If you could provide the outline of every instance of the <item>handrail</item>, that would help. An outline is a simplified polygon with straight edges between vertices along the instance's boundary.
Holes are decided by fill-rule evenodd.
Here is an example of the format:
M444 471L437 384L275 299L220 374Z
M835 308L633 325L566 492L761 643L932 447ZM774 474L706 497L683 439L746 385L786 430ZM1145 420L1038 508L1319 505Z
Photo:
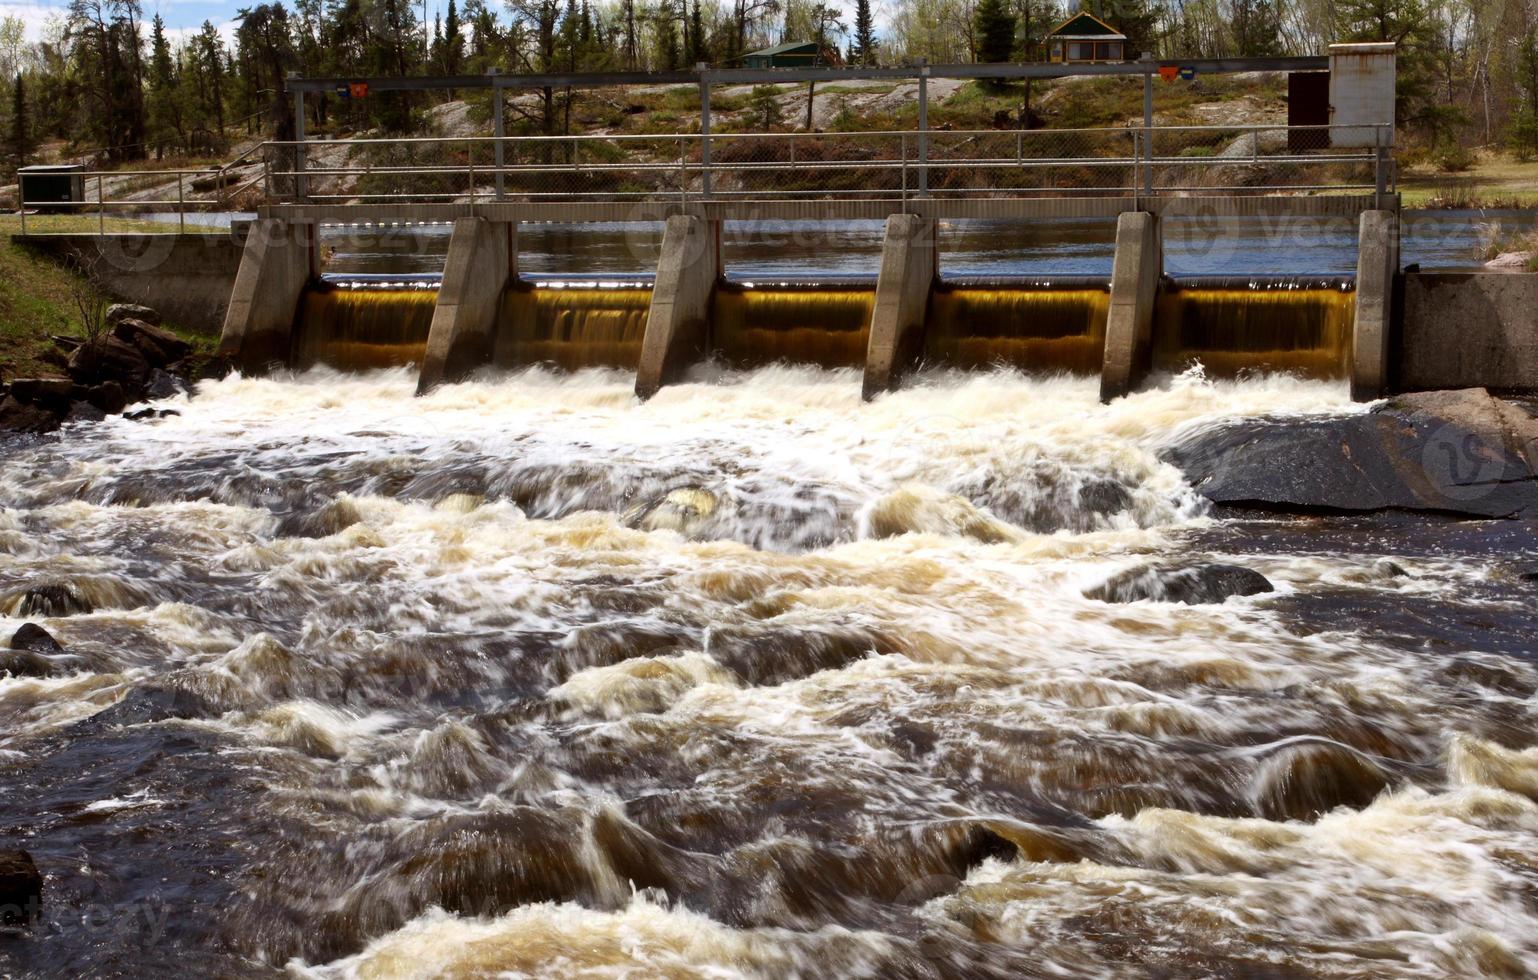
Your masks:
M633 201L639 199L682 201L751 196L796 200L811 197L1076 197L1088 193L1145 198L1205 191L1234 195L1297 194L1371 189L1382 198L1396 183L1391 150L1392 124L1335 126L1262 123L1143 126L1129 125L1053 129L877 130L862 132L714 132L596 135L383 136L260 141L217 167L78 171L81 179L96 182L95 200L55 205L96 212L103 232L107 210L157 212L174 208L184 229L186 212L226 207L231 197L266 181L268 202L353 200L374 202L539 200ZM175 186L176 199L108 200L107 185L154 186L158 177ZM344 147L342 162L308 167L309 149ZM775 146L770 155L721 151L724 147ZM1316 172L1265 173L1263 169L1321 167L1353 169ZM1352 134L1351 146L1334 147L1329 136L1339 130ZM188 196L188 181L213 180L213 188ZM233 172L251 164L261 168L230 187ZM366 151L411 150L394 161L388 152L371 158Z

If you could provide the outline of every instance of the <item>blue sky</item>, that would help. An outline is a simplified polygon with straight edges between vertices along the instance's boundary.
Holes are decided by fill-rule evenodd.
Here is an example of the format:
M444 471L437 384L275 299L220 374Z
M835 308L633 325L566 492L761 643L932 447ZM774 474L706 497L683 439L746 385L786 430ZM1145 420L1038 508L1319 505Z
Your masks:
M180 34L192 33L199 29L205 20L210 20L223 29L232 24L236 10L262 0L146 0L142 0L145 17L147 21L158 11L163 17L168 27ZM49 17L63 16L67 9L69 0L0 0L0 15L20 17L26 25L28 40L38 40ZM227 34L233 30L231 26L223 31Z

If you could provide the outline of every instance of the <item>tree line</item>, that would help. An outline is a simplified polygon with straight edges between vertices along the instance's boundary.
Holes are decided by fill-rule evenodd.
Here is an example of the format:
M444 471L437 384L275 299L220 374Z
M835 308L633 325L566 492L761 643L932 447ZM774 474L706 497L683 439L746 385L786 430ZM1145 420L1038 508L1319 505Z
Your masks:
M240 135L293 136L293 104L282 86L285 76L390 76L683 68L700 63L734 67L750 51L784 41L815 40L847 64L1043 60L1046 34L1073 11L1058 0L891 0L879 24L870 0L855 0L852 14L823 0L451 0L426 23L410 0L297 0L263 3L240 10L229 36L210 21L196 31L169 32L158 15L145 20L139 0L74 0L31 42L18 18L0 19L0 81L10 164L32 159L41 143L58 140L101 161L220 155ZM1334 40L1388 40L1400 45L1398 116L1410 138L1439 148L1505 144L1525 156L1538 153L1538 0L1089 0L1081 6L1127 34L1130 49L1170 57L1266 56L1321 53ZM358 100L331 95L306 100L310 131L409 130L433 94L389 93ZM517 122L531 131L560 132L570 124L570 94L546 90Z

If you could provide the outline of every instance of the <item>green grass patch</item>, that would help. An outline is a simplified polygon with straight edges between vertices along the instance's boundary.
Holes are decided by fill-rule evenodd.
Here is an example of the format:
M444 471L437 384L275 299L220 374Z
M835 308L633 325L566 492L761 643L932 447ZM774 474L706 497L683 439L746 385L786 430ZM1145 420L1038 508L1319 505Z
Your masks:
M0 378L64 376L62 368L43 357L54 348L50 335L84 336L81 314L74 295L82 288L92 302L111 301L72 270L50 257L16 242L20 222L15 215L0 216ZM218 338L169 323L164 325L192 344L197 354L211 353ZM36 217L49 218L55 231L95 229L94 218L88 229L61 227L60 219L70 219L74 216L51 215L28 217L28 232L33 233ZM140 227L120 230L144 230Z

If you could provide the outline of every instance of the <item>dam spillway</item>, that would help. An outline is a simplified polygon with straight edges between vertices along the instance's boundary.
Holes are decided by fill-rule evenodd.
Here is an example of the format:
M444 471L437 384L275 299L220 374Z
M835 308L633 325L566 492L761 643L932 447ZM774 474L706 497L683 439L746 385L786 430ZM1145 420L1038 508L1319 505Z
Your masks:
M1353 296L1349 279L1168 280L1161 286L1152 321L1153 369L1176 374L1198 361L1215 378L1267 370L1323 379L1343 377L1349 352ZM1095 374L1100 368L1109 300L1108 283L1091 279L974 278L934 283L928 302L919 366L977 369L1005 366L1025 372ZM865 362L876 289L871 281L718 282L711 301L706 357L736 370L779 363L858 368ZM569 280L511 282L500 296L490 366L504 370L540 365L571 371L596 367L635 370L644 340L653 284L646 280ZM320 282L305 290L296 317L291 365L301 369L320 364L348 371L422 363L438 291L434 280L410 283Z
M1286 277L1254 277L1232 282L1162 276L1156 220L1124 213L1119 222L1111 277L946 277L934 222L904 214L890 218L877 277L759 276L735 278L721 264L720 224L679 215L668 219L655 276L518 275L516 225L469 217L456 222L431 311L426 293L385 289L369 295L344 293L327 282L306 239L272 233L248 247L220 349L246 370L317 363L353 369L419 362L422 392L485 368L512 369L540 364L570 371L593 367L633 370L643 399L705 362L743 370L774 363L863 368L865 398L896 387L905 373L918 369L1011 367L1029 373L1101 374L1103 398L1127 393L1153 372L1167 377L1197 363L1217 377L1278 370L1318 378L1350 377L1355 391L1377 390L1386 353L1382 303L1364 303L1350 276L1312 282ZM1368 295L1382 296L1382 276L1374 273ZM272 289L255 288L268 275Z

